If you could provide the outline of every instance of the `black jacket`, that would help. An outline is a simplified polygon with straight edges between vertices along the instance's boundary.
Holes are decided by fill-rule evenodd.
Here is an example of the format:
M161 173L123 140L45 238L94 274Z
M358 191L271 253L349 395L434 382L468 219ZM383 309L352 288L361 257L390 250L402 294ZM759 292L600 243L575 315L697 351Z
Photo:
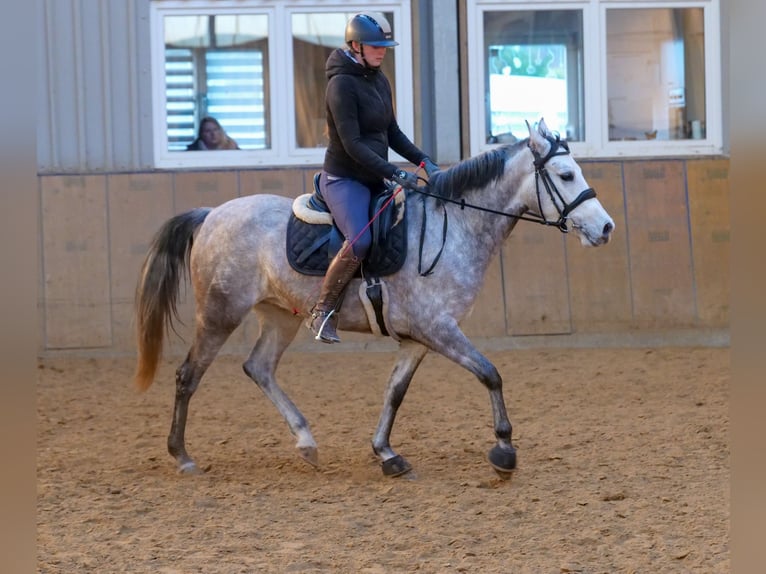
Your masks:
M336 176L352 178L374 187L383 178L390 178L398 168L388 161L388 147L417 166L426 156L400 129L394 113L390 83L382 72L366 68L350 58L342 49L336 49L329 57L326 64L326 74L328 81L326 92L326 108L329 138L323 166L324 171Z

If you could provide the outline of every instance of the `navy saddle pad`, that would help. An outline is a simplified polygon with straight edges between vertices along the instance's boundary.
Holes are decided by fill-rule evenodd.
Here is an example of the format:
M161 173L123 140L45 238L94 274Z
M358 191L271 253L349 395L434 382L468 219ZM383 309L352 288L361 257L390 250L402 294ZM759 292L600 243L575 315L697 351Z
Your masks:
M378 213L370 228L372 235L372 246L362 265L363 275L379 277L394 274L401 268L405 260L407 251L406 210L394 200L389 201L394 193L394 189L389 189L375 198L370 207L370 219ZM343 245L343 236L335 224L324 224L308 223L296 217L292 211L287 226L286 245L287 259L294 270L307 275L324 275L331 260ZM315 210L329 212L318 190L319 173L314 175L314 192L308 203ZM397 210L401 210L403 216L398 220Z

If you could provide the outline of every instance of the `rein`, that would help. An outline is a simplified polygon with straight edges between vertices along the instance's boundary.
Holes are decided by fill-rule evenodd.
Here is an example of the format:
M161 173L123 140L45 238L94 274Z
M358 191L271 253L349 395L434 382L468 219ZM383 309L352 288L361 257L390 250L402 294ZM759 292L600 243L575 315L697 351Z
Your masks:
M427 271L421 273L422 265L422 255L426 226L426 217L425 196L432 197L438 200L444 209L444 201L459 205L461 210L469 208L493 214L555 227L563 233L568 233L571 229L568 224L569 214L583 202L596 197L596 191L592 188L588 188L582 191L571 203L567 204L552 180L545 167L546 163L553 157L560 155L568 155L570 151L567 142L556 137L546 136L551 146L546 156L542 156L529 146L534 158L536 193L540 215L533 214L527 215L509 213L467 203L463 198L456 200L426 191L427 186L411 189L423 196L423 217L420 238L418 273L422 276L431 275L445 247L448 223L448 217L446 207L443 212L443 223L442 244L440 249ZM540 180L560 216L556 221L548 220L543 214L540 187ZM557 197L562 207L556 202Z

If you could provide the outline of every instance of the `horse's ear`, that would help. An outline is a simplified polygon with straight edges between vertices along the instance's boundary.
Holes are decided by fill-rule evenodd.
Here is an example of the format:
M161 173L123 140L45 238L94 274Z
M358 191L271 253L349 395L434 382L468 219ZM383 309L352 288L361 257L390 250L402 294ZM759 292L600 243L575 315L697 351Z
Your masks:
M544 137L546 137L550 135L550 131L547 125L544 120L545 119L541 117L540 121L538 123L538 132Z
M547 154L549 143L545 137L545 133L547 133L547 126L546 128L542 119L541 119L537 129L535 129L525 120L529 133L529 146L531 150L539 156L543 157ZM541 131L541 127L542 125L546 132Z

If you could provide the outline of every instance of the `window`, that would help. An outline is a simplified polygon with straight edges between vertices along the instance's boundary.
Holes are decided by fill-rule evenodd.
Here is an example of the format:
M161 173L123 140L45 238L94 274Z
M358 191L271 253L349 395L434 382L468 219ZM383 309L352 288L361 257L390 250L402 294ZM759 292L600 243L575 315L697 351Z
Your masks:
M581 107L583 58L582 35L582 11L575 10L527 11L501 11L489 10L483 13L484 51L487 56L487 144L524 138L527 132L525 120L544 116L549 127L574 140L581 139L585 126Z
M409 1L335 5L297 0L251 1L156 1L151 2L152 58L155 164L161 168L195 167L278 166L322 163L326 144L324 96L326 59L334 49L343 46L346 21L356 12L375 10L383 12L391 23L395 37L410 46ZM392 84L399 123L407 133L413 134L412 98L404 95L412 92L412 51L390 50L384 62L384 71ZM226 134L238 144L239 150L185 152L197 136L201 120L208 116L216 118ZM393 162L401 159L392 154Z
M722 152L719 26L718 0L645 1L640 3L623 0L548 1L542 2L467 0L469 106L471 155L497 144L526 137L525 120L533 122L544 116L547 124L572 142L572 149L581 156L594 157L714 154Z
M168 151L183 151L197 136L197 129L203 116L216 117L228 134L237 141L241 149L264 149L269 147L266 122L268 118L266 102L264 71L263 65L264 55L262 50L207 50L199 56L192 50L167 47L166 52L166 108Z
M292 45L292 60L294 83L294 112L295 136L298 148L323 148L327 145L324 96L326 83L324 66L327 59L334 49L344 44L344 33L347 20L353 13L336 13L294 12L291 17ZM382 65L382 69L391 84L395 96L397 76L393 51L389 51ZM384 10L384 14L392 25L395 38L397 34L392 13ZM406 56L409 60L409 49Z
M633 141L645 138L663 140L703 139L705 132L705 88L703 10L699 8L610 9L606 11L608 132L610 141ZM641 75L634 73L639 69L644 71Z

